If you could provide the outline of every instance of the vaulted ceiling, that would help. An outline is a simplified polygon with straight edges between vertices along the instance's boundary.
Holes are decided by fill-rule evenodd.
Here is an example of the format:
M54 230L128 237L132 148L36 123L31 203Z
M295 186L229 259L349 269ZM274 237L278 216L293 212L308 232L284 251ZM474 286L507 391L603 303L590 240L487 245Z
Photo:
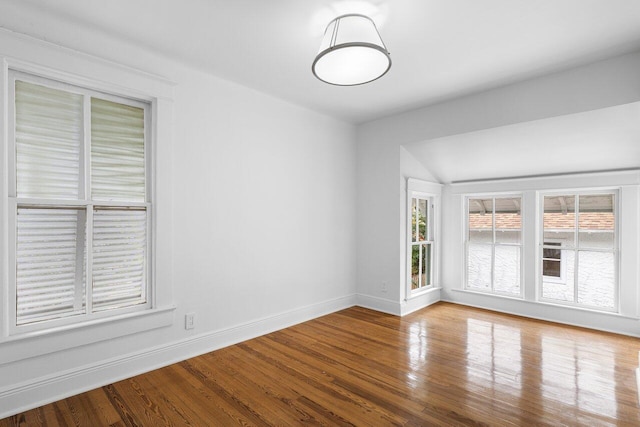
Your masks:
M89 31L108 37L114 37L176 59L224 78L350 122L358 123L562 69L640 49L640 1L632 0L267 0L0 0L0 26L80 50L87 50L81 35ZM360 87L333 87L317 81L309 71L326 25L336 15L352 12L367 14L375 20L394 61L391 71L378 81Z

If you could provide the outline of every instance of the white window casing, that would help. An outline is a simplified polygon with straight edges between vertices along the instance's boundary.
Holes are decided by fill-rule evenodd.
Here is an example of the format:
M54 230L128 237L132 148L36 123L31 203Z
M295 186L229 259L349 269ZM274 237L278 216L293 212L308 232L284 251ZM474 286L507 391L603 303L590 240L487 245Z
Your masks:
M585 308L602 311L619 312L619 219L620 191L616 188L593 188L589 189L572 189L538 193L541 223L539 227L539 248L538 253L540 269L538 273L538 299L544 302ZM562 278L553 278L543 274L543 251L551 247L545 242L559 242L560 246L556 246L561 252ZM545 204L557 201L558 208L547 208ZM589 200L605 202L606 206L597 206ZM550 236L559 236L555 239Z
M1 285L0 343L3 347L0 364L51 352L172 324L174 310L171 283L171 263L161 262L162 278L156 282L156 231L161 225L160 241L167 241L171 199L163 189L160 205L165 213L160 225L155 218L155 164L159 158L163 173L159 184L165 189L171 182L170 162L172 115L172 84L160 78L70 51L60 51L57 57L46 58L45 63L56 63L57 69L15 58L0 58L3 139L1 160L3 165L0 218L3 225L0 234L4 255L0 269ZM20 120L15 122L15 80L19 86ZM170 245L161 245L160 259L170 259ZM51 283L44 291L39 285L44 281ZM139 113L135 119L121 111ZM160 158L155 147L161 141ZM64 108L46 108L62 104ZM107 326L117 322L117 328Z
M518 193L498 194L467 194L464 199L464 243L465 251L464 288L471 291L502 295L518 298L523 297L523 225L525 217L522 207L522 194Z
M406 277L405 281L406 299L411 299L431 290L440 288L440 271L441 255L440 228L441 224L440 216L441 184L432 183L411 178L407 180L406 243ZM414 224L414 215L419 205L414 205L414 201L418 203L423 200L423 208L426 219L424 226L424 233L420 237L419 224ZM413 265L412 260L414 249L419 254L417 258L419 272L424 268L426 275L419 275L418 284L414 284L415 277L412 273Z

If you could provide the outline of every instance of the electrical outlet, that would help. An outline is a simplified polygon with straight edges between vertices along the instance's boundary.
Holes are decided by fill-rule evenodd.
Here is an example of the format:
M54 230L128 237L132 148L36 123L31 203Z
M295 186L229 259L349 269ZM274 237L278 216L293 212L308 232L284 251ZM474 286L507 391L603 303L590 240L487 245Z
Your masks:
M185 315L185 329L189 330L190 329L194 329L195 325L195 315L194 313L190 313Z
M387 282L382 282L381 289L381 291L386 293L387 291Z

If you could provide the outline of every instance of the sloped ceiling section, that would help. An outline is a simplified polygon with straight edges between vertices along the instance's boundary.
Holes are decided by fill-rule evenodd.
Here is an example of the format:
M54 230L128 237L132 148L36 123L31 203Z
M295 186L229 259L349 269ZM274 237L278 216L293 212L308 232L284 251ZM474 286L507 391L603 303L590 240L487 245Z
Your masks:
M425 141L404 146L439 182L446 183L570 173L640 168L640 103L632 103L603 109L539 120Z

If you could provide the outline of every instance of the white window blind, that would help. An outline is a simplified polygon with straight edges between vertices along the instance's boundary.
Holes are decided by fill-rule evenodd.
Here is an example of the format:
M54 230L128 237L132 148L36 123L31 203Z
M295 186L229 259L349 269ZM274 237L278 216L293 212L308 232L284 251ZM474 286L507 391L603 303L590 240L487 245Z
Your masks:
M145 290L146 210L95 209L94 214L93 259L93 306L95 310L102 310L144 302Z
M144 109L99 99L91 98L91 170L92 200L112 200L145 202L145 168L144 145Z
M15 129L15 197L14 228L16 245L14 290L16 307L15 326L30 325L48 320L71 322L119 309L132 309L148 307L147 273L149 207L146 191L146 137L145 118L148 106L141 102L122 99L109 95L104 100L98 92L15 73Z
M17 217L17 249L16 253L17 265L16 271L17 277L17 324L83 312L84 308L85 253L84 248L85 209L62 209L18 208Z
M79 170L83 133L83 100L81 95L71 93L43 86L20 81L16 81L15 94L15 122L17 189L17 197L72 199L79 199Z

